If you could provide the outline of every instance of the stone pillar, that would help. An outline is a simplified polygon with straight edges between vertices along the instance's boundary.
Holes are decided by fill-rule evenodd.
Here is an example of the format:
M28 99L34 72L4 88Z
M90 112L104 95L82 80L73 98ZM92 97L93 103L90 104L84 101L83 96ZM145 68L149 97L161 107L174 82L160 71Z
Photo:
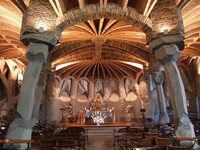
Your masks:
M147 118L152 118L152 108L151 104L150 89L150 81L151 83L150 79L149 68L145 66L144 65L144 69L143 72L144 70L143 80L144 81L140 82L139 87L139 94L141 101L142 99L143 105L142 103L144 110L145 108L145 114Z
M169 115L168 117L166 102L164 93L162 83L163 85L164 78L163 71L164 71L162 67L161 66L157 66L156 69L156 70L153 75L154 76L154 80L156 84L157 92L157 94L159 102L160 114L159 119L160 117L160 122L163 124L169 123Z
M75 117L75 111L76 109L75 108L77 96L77 89L78 83L74 78L72 81L71 87L71 91L70 95L72 103L74 110L73 108L74 112L73 113Z
M120 120L120 121L124 121L123 117L124 119L126 114L125 115L125 111L126 105L124 105L126 96L125 88L124 84L124 80L122 79L118 79L119 85L119 89L120 99L121 105L120 109L121 107L120 112L122 113L119 114L120 118L119 116Z
M178 59L180 55L179 48L174 44L170 45L163 45L158 49L155 52L155 56L157 61L161 63L164 67L164 69L166 77L167 82L169 87L172 104L173 110L174 120L177 128L176 131L176 136L179 137L195 137L194 128L188 116L188 113L186 103L186 96L183 83L181 77L180 73L176 64L176 62Z
M196 99L198 99L198 105L197 110L198 111L198 110L200 107L200 59L199 58L195 58L197 59L193 60L194 71L195 75L195 86L196 92L195 90L196 95ZM199 114L200 112L198 112L197 113L197 116L199 120L200 118Z
M88 100L91 101L94 99L94 83L95 82L91 81L89 83L89 91Z
M47 79L47 76L50 71L49 69L50 67L49 65L52 63L48 62L47 63L43 65L42 70L40 74L39 79L37 85L36 91L35 102L32 116L33 122L33 124L38 123L39 119L40 106L41 102L44 89L45 84Z
M126 94L125 89L124 80L123 79L119 79L119 89L120 99L123 100L126 98Z
M23 140L31 139L32 128L34 124L33 123L31 117L32 119L32 114L34 105L34 101L35 91L37 83L43 63L45 62L49 52L49 46L48 46L44 44L34 43L30 43L28 47L26 55L29 61L26 70L24 74L24 79L22 85L19 101L18 103L16 117L14 121L10 124L7 135L6 136L7 139L25 139ZM27 148L27 144L17 144L14 146L18 149L25 149ZM7 147L6 144L5 147Z
M110 91L108 86L108 82L106 81L104 81L104 99L106 102L109 98L110 96Z

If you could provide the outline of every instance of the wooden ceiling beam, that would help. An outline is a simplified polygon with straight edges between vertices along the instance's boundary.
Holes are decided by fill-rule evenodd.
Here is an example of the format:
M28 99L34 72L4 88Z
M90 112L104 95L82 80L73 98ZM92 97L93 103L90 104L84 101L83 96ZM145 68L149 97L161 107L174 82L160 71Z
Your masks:
M114 69L113 71L113 68L111 68L109 63L105 63L105 67L106 65L113 73L118 80L119 78L119 76Z
M105 71L101 62L100 61L101 70L102 68L104 80L106 80L106 76Z
M88 67L87 71L85 73L85 78L86 78L89 72L94 65L96 63L92 62L94 63L91 63L90 67Z
M116 21L117 20L110 19L106 26L105 27L102 32L102 35L106 32L108 28L112 26Z
M93 20L88 20L87 22L89 23L93 30L95 34L96 36L97 34L97 32L96 27Z
M58 8L57 9L56 5L53 0L49 0L54 10L58 17L59 15L60 17L60 14Z
M26 10L26 6L22 0L10 0L14 5L18 7L20 11L24 14Z
M125 10L127 9L127 7L129 0L122 0L122 9Z
M101 35L103 25L104 21L104 18L101 18L99 24L98 36L99 35Z
M105 4L103 4L103 0L100 0L100 5L101 7Z
M154 0L148 11L146 15L148 17L153 9L157 1L158 0Z
M92 82L94 80L94 76L96 71L97 64L96 62L93 68L92 78Z
M108 5L107 4L107 0L104 0L104 6Z
M145 7L145 11L144 9L143 15L146 16L147 12L149 9L150 4L152 0L148 0L146 6Z
M85 1L83 0L78 0L79 4L79 8L82 9L85 7Z
M106 69L108 73L110 76L111 79L113 77L112 74L106 65L106 64L105 60L103 64L102 62L102 64Z
M60 15L63 16L63 15L66 11L65 4L64 6L64 1L62 0L55 0L56 2L56 6L57 4L58 10Z

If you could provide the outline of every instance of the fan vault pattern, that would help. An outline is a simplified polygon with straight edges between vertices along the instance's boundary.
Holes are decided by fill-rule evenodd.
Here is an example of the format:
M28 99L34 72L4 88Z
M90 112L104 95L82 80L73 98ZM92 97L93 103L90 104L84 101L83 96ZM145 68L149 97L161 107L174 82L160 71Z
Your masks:
M60 44L55 47L51 53L52 63L52 67L56 72L59 75L64 78L71 76L75 76L78 79L84 77L92 79L101 78L101 79L112 78L117 78L124 76L135 78L136 74L141 71L141 67L139 68L131 65L125 62L134 62L144 66L148 66L151 55L151 51L146 44L146 38L144 33L139 29L124 22L106 18L102 18L95 20L89 20L76 25L68 27L62 34L62 40ZM25 53L27 48L20 41L20 31L22 18L29 4L29 0L4 0L0 2L0 57L1 61L10 59L20 68L24 68L27 64ZM186 49L181 52L182 56L180 59L190 57L198 57L200 48L200 37L199 39L200 27L199 25L200 21L200 3L198 0L184 1L176 0L176 4L182 11L186 37L185 41L186 45ZM137 9L137 11L145 16L149 16L150 13L157 0L98 0L84 0L86 1L76 0L72 1L68 0L49 0L55 12L58 16L63 14L69 10L78 7L82 9L84 5L93 4L105 5L108 3L114 3L125 9L127 7L131 7ZM73 63L70 65L56 70L57 66L66 63Z

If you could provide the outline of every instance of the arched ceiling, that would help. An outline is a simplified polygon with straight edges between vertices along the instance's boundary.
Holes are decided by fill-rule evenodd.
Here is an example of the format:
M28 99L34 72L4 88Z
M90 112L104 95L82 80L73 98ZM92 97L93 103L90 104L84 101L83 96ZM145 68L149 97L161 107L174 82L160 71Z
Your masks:
M77 78L86 77L94 79L95 78L102 78L111 77L116 78L121 75L126 76L130 76L131 73L133 77L141 70L124 62L134 62L143 65L148 65L149 60L151 53L151 51L145 43L146 39L145 34L137 28L129 25L124 22L106 18L102 18L95 20L89 20L76 25L68 27L62 34L62 38L61 43L54 48L51 53L52 61L52 68L55 70L58 65L69 63L66 66L55 72L63 77L67 77L73 75ZM20 64L28 65L25 54L27 48L20 41L20 31L22 18L25 11L29 4L29 0L2 0L0 3L0 60L10 59ZM176 5L182 9L183 19L185 28L186 38L185 37L186 48L181 52L182 56L181 58L199 56L200 50L200 0L176 0ZM149 16L149 15L157 0L72 0L49 0L57 16L62 15L69 10L78 7L82 9L84 5L93 4L105 5L108 3L114 3L126 10L127 7L131 7L137 9L137 11L145 16ZM69 71L70 68L74 68L73 71ZM72 62L78 62L73 64Z

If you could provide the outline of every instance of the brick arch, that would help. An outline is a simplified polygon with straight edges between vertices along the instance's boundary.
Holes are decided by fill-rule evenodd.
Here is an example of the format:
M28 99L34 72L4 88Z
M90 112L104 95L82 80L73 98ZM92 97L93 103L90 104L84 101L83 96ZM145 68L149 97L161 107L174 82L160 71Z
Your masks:
M129 7L125 10L115 4L111 3L110 3L105 6L101 6L98 4L91 4L87 5L82 9L74 9L70 10L66 13L65 13L63 17L58 18L57 23L57 28L62 31L64 31L67 27L78 24L82 22L84 22L88 20L93 20L103 18L113 19L126 22L126 23L139 28L140 29L145 33L147 34L151 32L152 24L152 23L151 19L139 13L136 9Z

